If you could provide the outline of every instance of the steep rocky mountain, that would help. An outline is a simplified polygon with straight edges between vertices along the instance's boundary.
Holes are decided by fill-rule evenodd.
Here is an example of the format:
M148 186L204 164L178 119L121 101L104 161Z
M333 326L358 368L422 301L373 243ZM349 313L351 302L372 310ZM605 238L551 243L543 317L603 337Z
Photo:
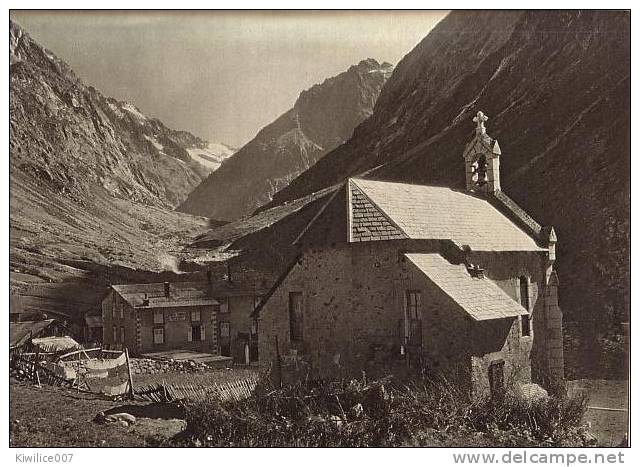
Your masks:
M270 201L274 194L332 150L350 138L355 127L370 116L377 98L383 85L392 72L392 66L387 63L380 64L371 58L351 67L346 71L302 92L292 108L259 132L255 138L239 150L233 158L227 161L192 192L178 210L219 220L234 220L252 212L257 208Z
M84 85L67 64L36 42L16 23L10 22L10 170L27 173L56 190L81 199L92 185L102 186L113 196L155 205L174 207L234 150L223 145L209 143L185 131L176 131L166 127L161 121L146 116L132 104L106 97L92 87Z
M625 12L572 11L486 12L456 11L444 18L397 66L379 96L372 116L355 129L352 139L331 152L278 193L265 209L291 202L343 181L347 177L361 173L371 178L464 187L463 149L474 133L473 115L480 109L489 116L488 133L500 141L502 189L540 223L555 226L559 240L557 265L561 286L561 304L568 319L579 320L585 327L628 319L630 281L630 15ZM298 223L284 219L274 226L272 221L264 235L254 234L255 241L296 238L286 230Z
M231 150L213 145L187 132L170 130L158 120L146 117L133 105L105 97L95 89L85 86L68 65L34 41L16 23L10 23L10 284L12 293L19 294L32 308L64 313L76 318L86 310L95 310L108 282L150 278L146 273L155 274L176 269L177 254L193 235L205 230L208 224L205 219L171 211ZM197 161L204 158L209 166Z

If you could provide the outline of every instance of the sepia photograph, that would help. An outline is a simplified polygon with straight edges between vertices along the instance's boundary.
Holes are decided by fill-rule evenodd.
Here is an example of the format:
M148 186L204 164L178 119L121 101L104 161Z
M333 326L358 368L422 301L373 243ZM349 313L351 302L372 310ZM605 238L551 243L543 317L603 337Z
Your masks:
M9 317L8 448L12 461L38 463L18 456L73 452L65 448L314 447L332 448L437 447L444 465L510 463L528 447L542 461L549 448L573 448L589 463L622 463L630 445L631 189L631 10L598 9L306 10L14 10L8 10L8 298ZM205 450L180 450L180 460ZM105 449L106 456L127 452Z

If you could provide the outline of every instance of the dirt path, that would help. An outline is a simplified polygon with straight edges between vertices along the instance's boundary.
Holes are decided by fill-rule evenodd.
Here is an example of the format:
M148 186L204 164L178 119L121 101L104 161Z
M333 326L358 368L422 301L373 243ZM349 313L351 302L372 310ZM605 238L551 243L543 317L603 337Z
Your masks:
M595 380L584 379L569 381L569 391L586 391L589 395L589 408L584 419L591 424L591 432L598 440L598 445L608 447L620 445L628 430L628 412L624 411L628 408L628 380Z

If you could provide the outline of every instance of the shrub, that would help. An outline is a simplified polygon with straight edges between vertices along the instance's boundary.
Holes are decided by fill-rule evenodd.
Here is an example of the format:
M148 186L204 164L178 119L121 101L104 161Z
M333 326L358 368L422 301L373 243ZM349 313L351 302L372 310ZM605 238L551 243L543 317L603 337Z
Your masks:
M380 381L306 381L276 389L264 382L259 385L252 397L239 402L210 401L186 404L186 430L175 442L179 444L213 446L390 446L413 445L448 446L581 446L588 443L588 433L580 426L587 402L583 394L569 397L561 393L547 398L528 400L515 391L509 391L500 400L485 396L470 398L467 393L443 379L427 380L400 385L388 378Z

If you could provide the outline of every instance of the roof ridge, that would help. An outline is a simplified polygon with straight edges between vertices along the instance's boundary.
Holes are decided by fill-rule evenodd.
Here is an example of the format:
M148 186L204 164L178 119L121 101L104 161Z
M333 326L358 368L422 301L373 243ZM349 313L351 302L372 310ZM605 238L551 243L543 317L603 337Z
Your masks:
M540 241L543 228L541 224L540 224L520 206L502 190L498 190L487 197L489 201L494 200L499 202L499 206L503 208L507 211L507 216L511 215L522 227L528 229L530 234L533 234L536 240Z

